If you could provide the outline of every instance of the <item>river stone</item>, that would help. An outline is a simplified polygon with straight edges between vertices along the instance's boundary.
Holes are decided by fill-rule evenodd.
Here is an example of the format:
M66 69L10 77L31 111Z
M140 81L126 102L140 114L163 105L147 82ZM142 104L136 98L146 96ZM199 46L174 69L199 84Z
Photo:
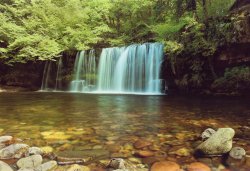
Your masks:
M89 170L91 169L86 166L82 166L75 164L73 165L72 165L66 170L69 171L91 171Z
M202 163L198 162L193 162L195 163L191 163L191 164L187 166L187 171L211 171L211 169L206 165Z
M239 147L233 147L229 154L230 156L231 157L235 159L242 159L246 154L246 152L243 148Z
M25 144L13 144L11 145L6 147L0 150L0 159L5 159L20 158L26 154L28 150L29 146Z
M138 139L140 140L138 140L134 143L134 147L137 149L141 149L148 146L152 145L152 143L146 140Z
M153 164L150 170L151 171L180 171L180 167L177 163L169 161L159 161L161 162L157 162Z
M1 136L0 139L0 144L4 144L9 142L12 141L13 137L11 136Z
M36 171L34 169L28 168L21 168L17 171Z
M6 163L2 161L0 161L0 171L13 171L13 169Z
M231 128L219 128L217 132L215 133L208 139L202 143L196 148L196 152L201 152L204 154L210 155L214 155L223 154L229 152L232 148L232 140L235 134L235 131Z
M211 137L216 131L214 130L215 129L209 128L205 130L201 135L202 140L204 141Z
M125 163L124 159L120 158L114 158L110 160L108 167L110 167L114 169L126 169L125 164Z
M28 155L27 153L28 156L33 155L43 155L43 150L41 148L37 147L30 147L28 150Z
M24 158L21 159L17 161L17 166L20 168L33 168L37 167L42 164L42 160L43 160L41 155L34 155Z
M57 162L55 161L51 161L47 162L41 165L36 168L35 167L35 171L54 171L52 170L56 169L57 166Z

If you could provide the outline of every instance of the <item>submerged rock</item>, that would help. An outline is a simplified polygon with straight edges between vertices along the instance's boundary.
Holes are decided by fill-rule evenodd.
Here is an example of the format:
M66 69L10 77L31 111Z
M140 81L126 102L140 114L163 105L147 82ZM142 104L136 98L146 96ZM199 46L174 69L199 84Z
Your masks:
M151 171L180 171L180 167L177 163L169 161L160 161L162 162L157 162L153 164L150 170Z
M25 144L13 144L11 145L6 147L0 150L0 159L5 159L20 158L26 154L28 150L29 146Z
M2 161L0 161L0 171L13 171L13 169L6 163Z
M232 140L235 134L235 131L231 128L219 128L217 132L215 133L209 138L204 142L202 143L196 148L196 152L200 152L204 154L211 155L218 155L223 154L229 152L232 148Z
M134 147L137 149L141 149L148 146L152 145L152 143L146 140L139 139L141 140L137 140L134 144Z
M146 150L140 150L142 151L138 151L134 154L137 156L142 157L150 157L154 156L154 152Z
M211 137L215 132L216 134L216 131L214 129L210 128L209 128L205 130L201 135L202 140L204 141Z
M244 158L244 157L246 154L246 152L243 148L239 147L233 147L229 154L230 156L231 157L235 159L240 159Z
M33 155L25 158L21 158L21 159L17 161L17 166L20 168L33 168L37 167L42 164L42 160L43 160L41 155Z

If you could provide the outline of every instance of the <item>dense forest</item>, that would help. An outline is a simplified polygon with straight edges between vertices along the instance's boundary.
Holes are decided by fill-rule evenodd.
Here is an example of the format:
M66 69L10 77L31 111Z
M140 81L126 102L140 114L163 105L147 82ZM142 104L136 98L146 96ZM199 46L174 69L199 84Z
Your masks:
M165 60L162 73L162 77L168 80L169 88L174 87L183 92L200 92L209 94L210 92L223 93L244 94L244 92L249 91L250 83L250 74L249 59L244 61L249 55L247 48L249 45L249 10L241 8L249 3L249 1L221 0L2 0L0 6L0 63L3 72L8 72L5 68L9 68L13 67L19 63L36 63L40 61L51 60L55 60L61 56L75 51L117 46L122 46L135 43L154 42L160 42L164 44L165 48ZM239 62L233 62L219 65L218 59L224 55L228 59L230 55L234 57L238 56L231 50L235 48L243 53L243 60ZM0 82L7 85L16 74L1 75Z

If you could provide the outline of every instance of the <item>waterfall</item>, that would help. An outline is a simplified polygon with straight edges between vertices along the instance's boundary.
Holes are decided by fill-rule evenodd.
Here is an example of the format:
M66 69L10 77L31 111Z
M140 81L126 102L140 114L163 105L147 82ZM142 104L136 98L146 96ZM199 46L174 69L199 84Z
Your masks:
M119 47L111 48L107 48L102 51L99 64L98 77L98 92L103 92L126 93L161 93L161 87L162 81L160 78L160 69L161 63L163 59L163 45L159 43L148 43L140 45L131 45L127 47L117 48Z
M60 57L60 58L57 65L57 69L56 80L55 91L61 90L62 88L62 81L61 83L62 79L62 70L63 66L62 57Z
M71 81L70 91L73 92L86 92L90 91L94 88L95 84L96 68L96 63L95 54L94 50L90 50L88 54L86 51L84 51L78 52L76 58L74 66L74 79L75 80Z
M42 82L41 91L45 91L49 90L49 83L51 75L52 61L46 61L44 69Z
M85 51L81 51L77 53L74 63L72 78L72 82L68 82L70 92L82 92L105 93L118 93L133 94L137 93L144 94L160 94L165 87L166 89L164 80L160 79L160 70L163 59L163 45L159 43L147 43L143 44L136 44L125 47L103 48L98 61L94 50ZM69 70L66 70L67 66L66 62L63 63L63 59L59 58L58 62L52 61L47 61L44 68L41 90L48 91L50 90L57 91L68 89L67 85L64 78L69 78L70 74Z

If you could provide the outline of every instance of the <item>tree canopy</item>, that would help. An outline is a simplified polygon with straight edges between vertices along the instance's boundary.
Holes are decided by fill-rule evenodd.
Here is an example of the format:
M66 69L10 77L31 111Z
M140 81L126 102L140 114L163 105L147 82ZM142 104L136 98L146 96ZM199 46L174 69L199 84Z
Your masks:
M25 62L31 60L51 60L60 56L63 51L82 50L112 46L118 46L133 43L139 43L151 41L156 41L165 42L166 47L170 46L178 49L182 46L176 40L177 33L186 25L194 23L203 23L210 18L221 16L225 15L235 0L140 0L2 0L0 6L0 61L9 64L17 62Z

